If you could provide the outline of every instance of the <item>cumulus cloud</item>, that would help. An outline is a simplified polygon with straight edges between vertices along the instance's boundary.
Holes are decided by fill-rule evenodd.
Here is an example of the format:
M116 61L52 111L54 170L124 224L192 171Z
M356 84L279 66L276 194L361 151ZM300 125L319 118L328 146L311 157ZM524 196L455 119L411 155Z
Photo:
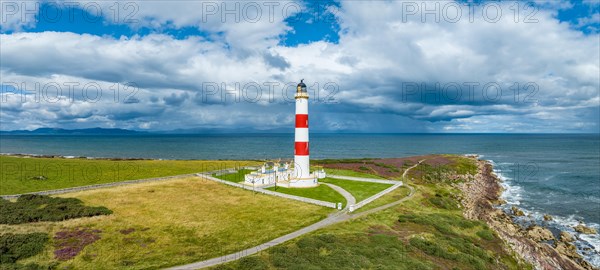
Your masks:
M295 13L294 9L255 22L226 20L217 15L209 19L189 10L207 9L206 2L168 3L151 1L139 3L138 24L153 27L195 27L208 32L208 36L179 39L165 34L154 34L119 38L62 32L14 33L1 35L2 44L0 72L3 84L47 85L51 82L80 82L77 91L92 81L106 88L133 83L137 92L124 92L116 104L113 95L91 105L81 94L66 103L22 102L22 98L10 93L2 93L10 100L2 104L2 129L26 128L51 123L66 125L109 126L151 129L172 129L184 127L252 127L265 129L291 126L293 82L306 77L312 95L315 129L338 131L472 131L476 132L495 131L598 131L598 118L600 79L600 46L597 33L585 34L556 19L556 10L569 8L568 2L535 12L535 22L516 21L509 13L512 3L494 3L506 14L492 20L485 15L486 6L471 7L453 2L441 2L440 8L449 3L463 15L456 22L443 13L437 21L435 16L403 12L408 8L407 1L340 1L336 16L340 29L338 42L320 41L293 46L280 45L279 40L294 27L285 20ZM431 2L416 5L420 9ZM17 123L14 119L32 119Z

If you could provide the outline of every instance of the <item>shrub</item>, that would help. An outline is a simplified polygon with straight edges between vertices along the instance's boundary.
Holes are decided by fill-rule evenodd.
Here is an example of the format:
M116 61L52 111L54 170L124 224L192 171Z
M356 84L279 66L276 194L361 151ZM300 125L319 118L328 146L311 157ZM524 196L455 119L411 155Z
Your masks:
M0 264L10 264L14 263L18 260L33 256L41 252L49 239L48 235L44 233L16 234L11 233L0 236Z
M53 239L54 239L55 245L54 243L55 249L54 254L56 259L61 260L68 260L78 255L82 251L85 246L89 245L100 239L101 230L94 230L87 228L75 228L69 230L57 232Z
M429 202L438 208L450 210L453 210L458 209L457 204L458 206L458 202L453 199L446 196L440 194L436 194L435 197L433 197L429 198Z
M48 270L55 269L56 265L52 264L47 266L44 266L33 263L25 264L26 265L20 264L14 264L10 263L12 264L0 264L0 270Z
M264 261L259 258L255 257L245 257L241 259L240 259L238 263L238 269L257 270L268 269L267 265Z
M489 230L482 230L475 233L481 238L490 241L494 239L494 237L493 233Z
M344 235L332 234L322 234L305 236L293 243L281 246L276 246L268 250L269 255L265 258L274 268L281 269L378 269L392 269L397 270L408 269L412 270L433 268L429 263L420 261L416 258L409 257L407 246L395 235L363 233L349 233Z
M413 237L408 241L411 245L421 250L426 254L446 259L452 260L456 260L457 256L454 254L448 252L443 248L435 242L424 239L420 237Z
M428 240L421 237L414 237L409 240L410 244L420 250L429 255L449 260L460 262L468 265L475 269L486 269L485 261L492 263L493 259L482 249L463 239L454 237L454 238L445 237L437 238L433 241Z
M74 218L95 216L100 215L107 215L113 212L105 207L94 207L84 206L81 200L74 198L56 198L43 195L23 195L17 199L17 201L13 203L0 198L0 224L18 224L43 221L61 221Z

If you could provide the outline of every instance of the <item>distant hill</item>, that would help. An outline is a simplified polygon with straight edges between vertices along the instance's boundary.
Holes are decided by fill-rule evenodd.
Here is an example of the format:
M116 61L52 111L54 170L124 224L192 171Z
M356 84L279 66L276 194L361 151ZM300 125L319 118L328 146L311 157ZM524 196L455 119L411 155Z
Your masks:
M294 127L288 128L281 128L263 129L259 129L247 127L245 128L201 128L179 129L153 132L153 133L164 134L224 134L229 133L233 134L256 133L294 133Z
M0 131L0 135L144 135L159 134L172 135L181 134L185 135L202 134L254 134L277 133L293 134L295 128L291 127L280 128L260 129L250 127L236 128L217 128L211 127L167 130L149 131L140 131L115 128L98 128L76 129L48 128L40 128L33 130L22 130ZM324 132L317 130L312 130L313 133ZM338 133L348 133L348 131L338 131Z
M114 128L99 128L77 129L46 128L40 128L33 130L22 130L4 131L0 131L0 134L5 135L131 135L150 134L146 132Z

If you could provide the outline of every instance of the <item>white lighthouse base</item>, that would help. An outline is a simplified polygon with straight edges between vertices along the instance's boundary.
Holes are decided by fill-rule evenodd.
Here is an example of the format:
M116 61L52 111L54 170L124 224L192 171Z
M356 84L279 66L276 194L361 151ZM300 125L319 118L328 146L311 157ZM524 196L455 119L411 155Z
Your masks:
M273 168L267 168L270 166L263 165L260 170L249 173L245 175L244 184L256 187L266 187L277 186L289 188L304 188L317 187L319 184L318 179L326 178L326 173L323 169L314 171L306 177L297 177L295 169L289 168L287 164L285 164L281 168L277 163L271 167Z

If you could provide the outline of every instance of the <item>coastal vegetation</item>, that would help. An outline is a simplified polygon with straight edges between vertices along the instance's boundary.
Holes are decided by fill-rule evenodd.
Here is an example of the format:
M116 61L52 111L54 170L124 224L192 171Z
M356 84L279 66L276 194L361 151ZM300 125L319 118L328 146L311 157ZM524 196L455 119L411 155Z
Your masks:
M22 195L14 203L0 198L0 224L18 224L45 221L61 221L74 218L87 217L113 214L110 210L105 207L96 207L84 206L81 200L74 198L57 198L41 195Z
M194 177L158 182L143 183L60 195L59 198L74 198L83 201L85 205L103 205L112 211L112 215L106 215L55 222L37 222L14 225L0 225L0 235L42 233L48 235L52 243L44 244L44 250L30 257L19 256L17 264L56 265L58 269L93 269L100 265L107 269L156 269L216 257L260 244L314 223L326 217L332 209L261 194Z
M14 234L9 233L7 234L0 235L0 269L27 269L31 270L42 269L46 269L49 267L44 267L33 263L25 264L18 264L17 261L31 257L43 251L49 239L48 235L44 233Z
M32 192L115 182L148 178L161 177L233 168L258 164L252 161L219 161L197 160L118 160L75 158L68 159L62 158L17 157L0 155L0 195L20 194Z
M422 178L412 180L411 176L404 181L415 188L415 193L410 199L393 207L341 223L324 228L245 259L214 267L214 269L239 269L248 266L256 266L252 269L531 269L530 265L518 261L514 254L506 251L504 244L492 230L482 221L464 219L459 200L459 191L451 184L469 177L454 177L453 173L472 167L465 164L475 161L463 157L445 156L429 156L434 159L429 163L422 161L432 167L443 167L445 172L435 176L426 175L437 171L429 170L414 174ZM403 187L388 194L359 210L357 213L404 198L410 192L408 188ZM413 165L423 158L418 157L413 159ZM421 183L421 179L431 179L426 183ZM340 166L331 162L330 166ZM375 160L375 162L392 162Z
M361 172L350 170L340 169L336 169L324 168L327 174L356 177L370 178L379 179L384 179L383 177L373 174L371 174L367 172Z

